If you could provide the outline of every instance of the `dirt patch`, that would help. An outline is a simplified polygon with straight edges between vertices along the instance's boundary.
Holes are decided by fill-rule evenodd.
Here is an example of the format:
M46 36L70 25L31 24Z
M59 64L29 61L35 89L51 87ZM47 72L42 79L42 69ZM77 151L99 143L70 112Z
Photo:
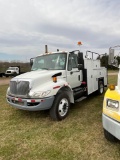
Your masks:
M10 80L10 78L0 78L0 85L4 85L9 84Z
M112 73L108 73L108 75L118 75L118 72L110 72Z

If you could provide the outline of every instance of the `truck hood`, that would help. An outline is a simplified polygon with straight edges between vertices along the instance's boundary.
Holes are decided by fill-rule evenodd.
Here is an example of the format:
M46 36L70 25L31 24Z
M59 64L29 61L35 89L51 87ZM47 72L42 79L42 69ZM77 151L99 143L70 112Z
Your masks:
M17 79L15 78L20 79L31 79L32 80L33 79L47 77L45 76L49 77L49 75L51 79L51 76L58 73L63 72L63 69L62 71L60 70L61 71L56 70L58 71L54 70L56 71L52 70L40 70L38 71L33 71L25 73L15 77L14 79Z
M64 76L64 78L66 77L65 72L66 71L60 70L40 70L36 71L33 71L25 73L15 77L16 78L11 79L11 81L29 81L30 83L30 88L33 87L31 88L35 88L39 86L43 86L43 84L47 83L48 81L48 83L52 81L52 77L53 75L61 72L63 74L60 76L58 76L58 79L63 79Z

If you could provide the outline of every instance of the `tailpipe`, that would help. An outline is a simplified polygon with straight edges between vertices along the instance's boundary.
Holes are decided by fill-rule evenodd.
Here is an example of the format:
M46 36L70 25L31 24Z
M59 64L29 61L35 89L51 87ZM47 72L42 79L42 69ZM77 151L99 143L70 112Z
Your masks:
M45 45L45 53L48 53L48 47L49 46Z

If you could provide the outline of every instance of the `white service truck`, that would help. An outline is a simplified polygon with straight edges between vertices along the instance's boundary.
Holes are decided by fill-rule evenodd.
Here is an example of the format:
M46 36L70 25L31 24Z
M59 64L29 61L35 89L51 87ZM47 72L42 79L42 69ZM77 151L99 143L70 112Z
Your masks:
M88 58L83 58L83 53L78 50L69 52L65 51L59 51L40 55L31 60L31 64L32 66L31 71L21 75L15 77L11 79L9 88L7 90L6 98L8 103L12 106L19 109L32 111L45 110L50 109L50 115L53 120L61 120L65 118L68 114L70 108L70 104L83 99L92 93L96 91L101 95L104 91L104 87L107 86L107 72L105 67L100 67L100 60L96 60Z

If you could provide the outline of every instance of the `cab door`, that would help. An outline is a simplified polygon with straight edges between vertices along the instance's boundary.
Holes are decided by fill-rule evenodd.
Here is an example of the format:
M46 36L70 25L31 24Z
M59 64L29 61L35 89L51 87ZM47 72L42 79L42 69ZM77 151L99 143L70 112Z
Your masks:
M78 70L78 59L77 55L78 54L70 53L68 57L68 61L67 72L67 81L73 89L74 88L75 88L80 86L81 84L82 79L83 79L82 75L82 71L80 70Z

